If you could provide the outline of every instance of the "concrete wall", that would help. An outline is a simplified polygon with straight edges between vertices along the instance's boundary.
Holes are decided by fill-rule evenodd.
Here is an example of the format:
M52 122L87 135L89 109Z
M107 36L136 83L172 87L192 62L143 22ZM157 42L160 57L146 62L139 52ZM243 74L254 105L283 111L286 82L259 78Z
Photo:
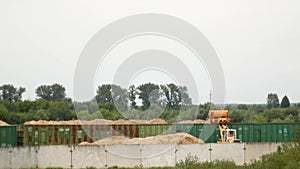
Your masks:
M258 159L262 155L276 151L280 143L236 143L232 144L200 144L178 145L116 145L82 146L71 147L67 146L51 146L29 147L18 147L0 148L0 169L13 168L33 168L37 167L44 168L50 167L77 168L85 168L89 166L100 168L115 166L133 167L136 166L150 167L157 166L174 166L180 161L185 159L188 155L197 156L199 160L203 162L217 160L231 160L240 165L251 162L251 160Z
M269 154L265 152L275 152L279 146L283 145L280 143L248 143L246 144L245 145L246 150L245 157L245 163L249 163L252 161L250 160L259 159L260 156L264 154Z

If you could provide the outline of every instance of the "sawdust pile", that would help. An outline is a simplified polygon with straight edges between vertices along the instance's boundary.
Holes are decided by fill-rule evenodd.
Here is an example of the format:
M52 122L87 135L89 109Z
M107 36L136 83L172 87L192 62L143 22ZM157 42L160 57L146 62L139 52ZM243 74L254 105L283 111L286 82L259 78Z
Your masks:
M208 124L209 122L210 121L206 121L202 119L195 119L194 121L190 120L187 120L178 122L178 124Z
M5 122L0 120L0 126L9 126L9 124Z
M115 121L102 119L95 119L90 121L80 120L62 121L47 121L43 120L35 121L29 121L24 123L24 125L116 125L123 124L121 125L132 124L168 124L165 120L159 119L153 119L148 121L146 120L128 120L120 119Z
M200 144L204 143L202 140L195 137L189 134L185 133L177 133L175 134L161 135L143 138L132 138L132 139L122 136L115 136L109 137L102 139L96 141L92 143L84 142L83 142L78 145L98 145L117 144Z

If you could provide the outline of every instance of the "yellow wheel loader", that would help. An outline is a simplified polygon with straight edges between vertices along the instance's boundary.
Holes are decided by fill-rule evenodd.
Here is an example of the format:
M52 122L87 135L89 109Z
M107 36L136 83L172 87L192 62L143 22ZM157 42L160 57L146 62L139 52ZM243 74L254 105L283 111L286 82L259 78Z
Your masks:
M235 129L229 129L228 124L230 123L230 119L228 115L228 110L210 110L209 113L209 119L211 123L219 124L218 125L218 127L220 131L220 141L219 139L218 143L228 143L241 142L241 140L237 139L237 133Z

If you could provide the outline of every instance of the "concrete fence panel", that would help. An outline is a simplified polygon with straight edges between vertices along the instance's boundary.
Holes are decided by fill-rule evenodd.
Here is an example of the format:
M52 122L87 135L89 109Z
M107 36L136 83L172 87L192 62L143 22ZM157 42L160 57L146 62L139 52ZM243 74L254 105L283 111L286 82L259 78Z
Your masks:
M245 143L246 152L245 155L245 161L248 165L252 160L257 159L264 154L266 154L274 152L277 150L278 146L280 146L283 144L279 143Z
M12 162L11 160L12 156L12 148L8 147L2 147L0 153L0 168L3 169L7 169L11 168Z
M176 145L143 145L142 152L142 166L145 167L171 166L175 166L176 164L175 160L176 156L175 155L176 149Z
M185 160L189 155L191 156L195 156L197 157L199 161L203 162L208 161L210 161L210 153L209 148L210 150L210 144L185 144L187 145L182 144L181 145L177 145L176 150L176 163L180 162L181 160Z
M116 166L131 167L136 166L140 166L141 164L141 156L142 146L138 145L107 145L105 147L107 159L107 167Z
M37 157L38 153L37 147L16 147L12 149L12 155L11 161L12 167L10 168L36 168L37 166Z
M38 155L37 162L39 168L56 167L71 168L71 147L63 145L58 145L60 146L40 146L38 151Z
M223 144L212 143L211 144L211 157L210 161L219 160L229 160L233 161L238 165L243 165L244 163L244 143Z
M105 162L107 161L106 157L105 146L77 146L72 148L72 167L75 168L84 168L88 167L105 168L107 163Z
M231 160L240 165L248 164L254 159L258 160L261 155L275 152L282 143L245 143L219 144L214 143L210 144L166 145L112 145L90 146L79 146L71 147L63 145L58 146L52 145L53 146L21 147L0 147L0 169L23 168L45 168L52 167L75 168L81 168L92 167L103 168L115 166L122 167L132 167L136 166L153 167L174 166L179 162L189 156L196 156L201 162L219 160Z

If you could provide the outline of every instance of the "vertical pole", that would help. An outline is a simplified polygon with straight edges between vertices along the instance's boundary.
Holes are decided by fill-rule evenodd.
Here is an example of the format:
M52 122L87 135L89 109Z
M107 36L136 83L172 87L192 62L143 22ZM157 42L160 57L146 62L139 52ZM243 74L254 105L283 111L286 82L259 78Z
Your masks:
M70 164L71 169L73 168L72 153L73 153L73 146L71 144L71 151L70 149L71 157L71 166Z
M209 151L209 162L211 162L211 155L212 151L211 144L213 143L209 143L210 146Z
M10 155L10 169L14 168L12 165L12 150L9 151Z

